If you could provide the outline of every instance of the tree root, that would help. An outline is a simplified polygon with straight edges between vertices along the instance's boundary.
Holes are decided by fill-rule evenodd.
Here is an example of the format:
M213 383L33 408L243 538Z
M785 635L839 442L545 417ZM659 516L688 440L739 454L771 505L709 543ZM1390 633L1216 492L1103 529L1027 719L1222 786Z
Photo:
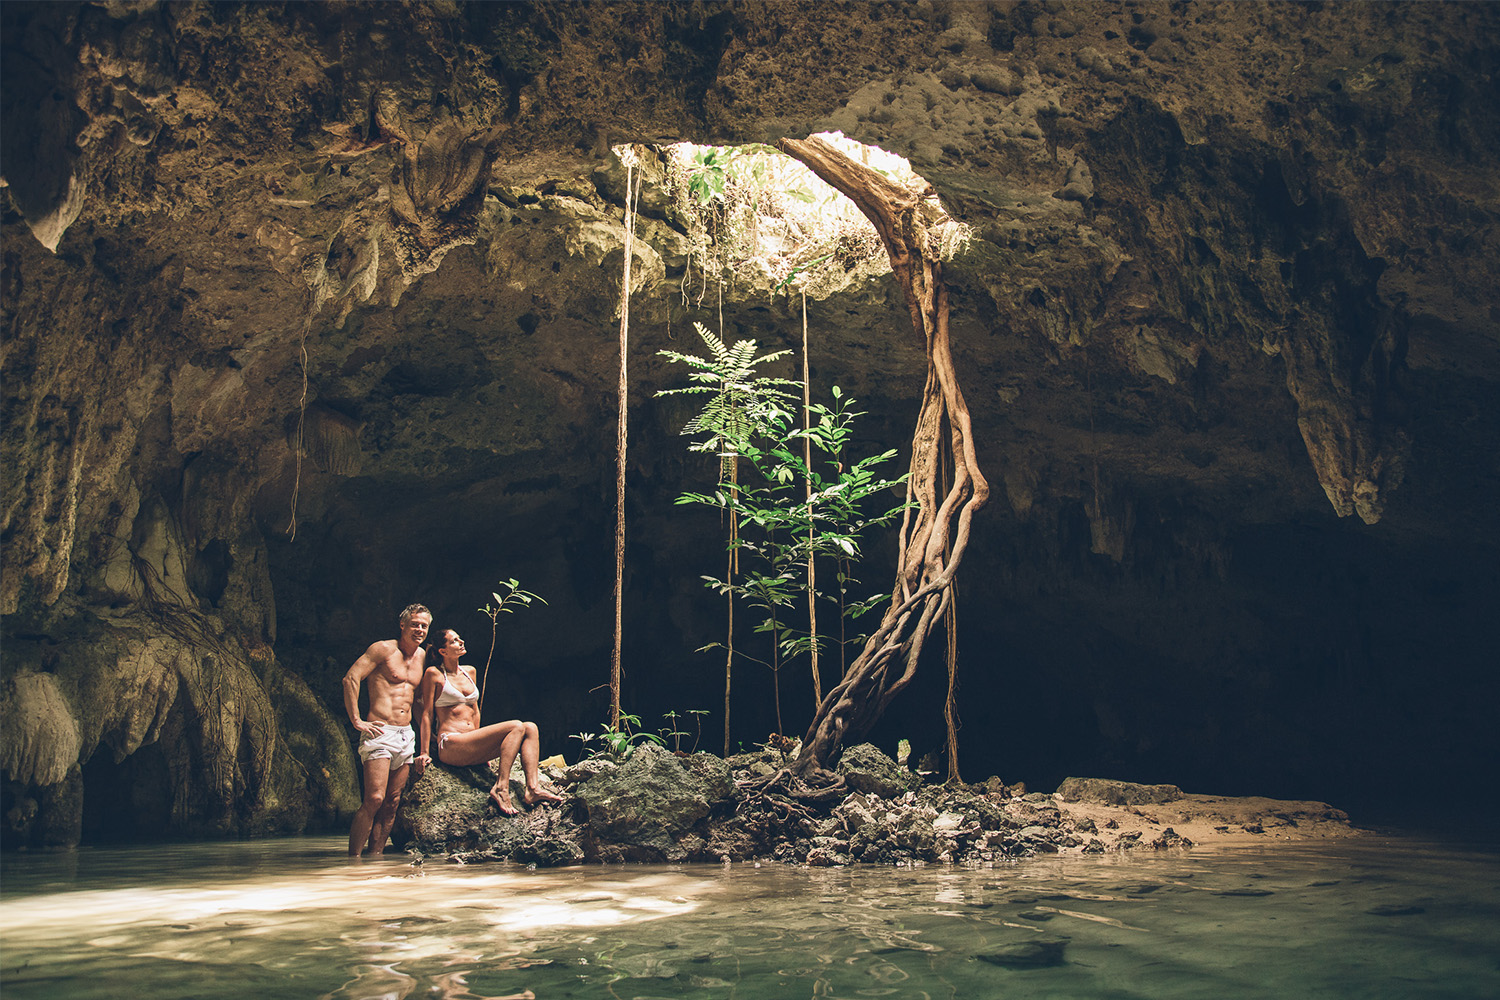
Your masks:
M815 779L838 755L846 740L864 733L913 678L926 639L951 604L953 578L967 546L972 515L986 503L989 487L978 467L971 419L956 377L949 334L949 302L941 258L923 220L922 203L931 191L906 188L848 157L822 139L783 139L777 145L851 200L873 224L889 254L894 275L906 301L914 330L925 342L928 365L927 382L913 440L907 495L915 502L905 512L900 532L897 581L882 621L836 687L826 694L804 737L802 755L791 767L801 776Z
M821 804L841 799L849 792L843 777L831 771L819 768L805 775L798 775L789 767L783 767L771 775L739 783L740 790L748 798L753 794L758 794L761 799L770 800L772 791L779 791L800 802Z

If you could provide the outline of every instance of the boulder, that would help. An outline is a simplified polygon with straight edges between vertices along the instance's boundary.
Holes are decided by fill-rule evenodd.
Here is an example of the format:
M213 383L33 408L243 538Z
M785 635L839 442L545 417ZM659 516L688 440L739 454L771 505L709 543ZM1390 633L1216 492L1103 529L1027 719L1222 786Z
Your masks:
M1148 785L1108 779L1069 777L1057 789L1057 796L1065 802L1079 802L1106 805L1135 805L1167 803L1181 799L1183 794L1178 786L1167 784Z
M392 845L425 854L454 857L463 860L508 860L547 867L581 863L584 859L583 834L566 802L562 806L544 805L522 810L514 816L499 815L490 806L488 792L494 781L493 771L487 766L451 767L439 764L429 767L422 776L409 783L392 832ZM512 800L519 804L524 785L519 767L511 773Z
M846 749L835 768L850 790L892 799L916 788L920 783L920 778L908 769L902 767L872 744L865 743Z
M694 828L709 816L714 804L734 791L726 764L704 753L682 758L659 746L648 744L638 747L626 762L575 787L574 797L585 832L585 848L591 858L645 861L685 861L704 850L704 841Z

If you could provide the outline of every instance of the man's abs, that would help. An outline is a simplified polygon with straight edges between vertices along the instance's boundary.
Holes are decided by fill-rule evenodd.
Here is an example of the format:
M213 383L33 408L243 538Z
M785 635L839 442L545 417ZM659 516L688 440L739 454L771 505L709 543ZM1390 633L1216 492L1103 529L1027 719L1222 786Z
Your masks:
M404 726L409 725L411 721L414 690L410 684L391 684L378 678L372 678L368 688L369 700L369 709L366 721Z

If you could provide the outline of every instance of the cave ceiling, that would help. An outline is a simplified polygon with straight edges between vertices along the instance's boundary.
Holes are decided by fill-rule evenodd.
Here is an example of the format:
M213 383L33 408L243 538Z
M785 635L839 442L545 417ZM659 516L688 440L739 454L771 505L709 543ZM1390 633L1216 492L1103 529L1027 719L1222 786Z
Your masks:
M831 129L907 157L973 237L948 265L958 372L993 487L962 592L974 617L1042 672L1044 640L996 622L1046 607L1040 628L1069 624L1138 644L1141 658L1224 656L1206 606L1176 632L1142 618L1264 543L1314 563L1356 552L1359 578L1412 574L1482 604L1497 592L1494 573L1423 561L1498 551L1500 13L1489 3L5 3L3 13L4 611L10 636L67 630L58 622L140 598L139 562L176 558L167 599L249 649L274 648L319 694L400 605L427 594L467 610L499 577L567 593L557 602L577 624L545 627L557 662L602 664L547 695L584 700L602 678L610 569L625 171L611 149L631 143L646 158L630 299L632 452L628 473L652 638L636 641L665 662L684 662L691 572L675 589L657 580L713 529L682 528L671 499L704 472L682 446L683 405L653 398L682 379L656 351L694 349L692 323L793 347L800 336L801 302L758 286L714 286L688 260L684 226L661 187L661 145L773 143ZM808 302L812 372L819 386L839 384L869 411L860 432L905 454L926 368L898 290L889 276ZM1246 584L1275 611L1240 607L1249 631L1307 604L1302 586ZM1119 727L1094 708L1105 744Z

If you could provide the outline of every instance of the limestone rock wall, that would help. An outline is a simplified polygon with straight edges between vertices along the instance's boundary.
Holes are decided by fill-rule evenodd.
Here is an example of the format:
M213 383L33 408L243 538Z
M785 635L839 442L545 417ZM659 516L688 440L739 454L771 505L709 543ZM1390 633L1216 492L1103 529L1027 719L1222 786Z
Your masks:
M8 847L53 846L89 839L294 832L325 826L357 808L353 758L343 731L301 678L287 672L258 628L258 617L272 617L274 605L253 604L251 628L234 613L237 594L266 591L264 548L226 546L219 560L184 550L182 528L158 496L144 502L132 490L112 532L95 541L99 562L83 564L83 583L48 608L23 608L27 628L6 634L6 673L0 693L0 763L6 773L4 827Z

